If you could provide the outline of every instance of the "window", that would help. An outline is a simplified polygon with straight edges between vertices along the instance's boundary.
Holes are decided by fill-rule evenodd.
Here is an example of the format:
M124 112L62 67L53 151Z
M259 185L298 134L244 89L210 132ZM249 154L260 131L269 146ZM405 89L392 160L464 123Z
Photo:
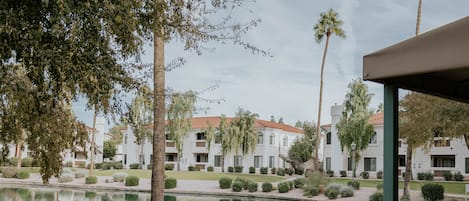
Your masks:
M145 158L143 154L140 154L140 158L142 162L143 165L145 165Z
M465 158L465 172L466 174L469 173L469 158Z
M169 153L165 155L165 161L172 162L176 161L177 154L173 153Z
M127 144L127 139L128 141L127 137L128 139L127 135L127 133L124 137L124 144Z
M165 140L171 140L170 135L171 134L166 133L165 136Z
M283 146L288 146L288 138L286 137L284 137L283 142Z
M259 131L258 135L257 144L263 144L264 142L264 137L263 133L260 133Z
M275 139L274 136L275 135L270 135L269 140L269 142L271 145L275 143L275 140L273 139Z
M238 155L234 156L234 166L242 166L242 156Z
M202 154L196 154L196 162L201 163L207 163L208 161L208 154L204 153L200 153Z
M221 135L217 133L215 136L214 143L217 144L221 144L222 138L222 136Z
M269 168L271 168L275 167L275 156L269 156Z
M326 144L331 144L331 132L328 132L326 135Z
M437 139L439 140L434 140L434 146L437 147L449 147L450 145L450 140L448 139Z
M205 140L206 138L205 133L204 132L200 132L196 134L196 139L199 140Z
M352 171L353 167L352 169L352 161L350 157L348 157L347 160L347 169L348 171Z
M377 142L377 134L375 131L370 138L369 140L369 144L376 144Z
M404 155L399 155L398 158L398 163L399 167L404 167L406 163L406 156Z
M124 154L124 164L127 164L127 154Z
M376 171L376 158L364 158L364 171Z
M263 160L263 156L254 156L254 167L256 168L260 168L262 166Z
M214 158L214 167L221 167L222 157L221 155L215 155Z
M431 156L432 160L432 167L455 167L455 155L433 155Z
M153 164L153 154L150 154L150 164Z
M327 171L331 170L331 159L332 158L328 157L326 159L326 169Z

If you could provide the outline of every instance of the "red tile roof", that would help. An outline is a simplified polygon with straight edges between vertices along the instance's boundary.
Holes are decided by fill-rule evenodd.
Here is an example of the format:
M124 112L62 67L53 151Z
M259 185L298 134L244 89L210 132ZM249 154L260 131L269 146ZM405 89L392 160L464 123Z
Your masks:
M382 112L378 113L377 113L371 116L369 120L369 123L373 125L383 125L384 121L384 113Z

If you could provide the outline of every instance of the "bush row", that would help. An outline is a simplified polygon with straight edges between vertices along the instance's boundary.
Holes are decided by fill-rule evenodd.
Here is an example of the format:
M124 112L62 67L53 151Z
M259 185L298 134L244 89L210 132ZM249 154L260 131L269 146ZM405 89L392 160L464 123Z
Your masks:
M30 174L29 170L25 169L18 169L14 167L5 167L7 168L2 168L2 176L5 178L11 178L26 179L30 177Z

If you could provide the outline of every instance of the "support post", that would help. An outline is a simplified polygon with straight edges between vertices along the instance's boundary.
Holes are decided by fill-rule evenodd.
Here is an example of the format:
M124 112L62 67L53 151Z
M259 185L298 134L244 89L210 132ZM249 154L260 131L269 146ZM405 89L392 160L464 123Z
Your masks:
M397 164L398 156L398 89L395 85L385 84L384 87L384 166L383 170L384 174L384 201L398 201L398 162Z

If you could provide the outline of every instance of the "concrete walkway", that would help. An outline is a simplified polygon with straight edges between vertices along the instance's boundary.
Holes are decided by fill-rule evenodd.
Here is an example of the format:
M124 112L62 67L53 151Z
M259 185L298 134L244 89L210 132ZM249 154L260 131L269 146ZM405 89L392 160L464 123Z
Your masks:
M48 185L43 185L39 174L31 174L31 178L22 180L18 179L9 179L0 177L0 187L41 187L62 188L76 190L104 191L113 192L119 191L138 192L150 192L150 179L140 179L138 186L132 187L127 187L121 182L108 182L112 181L112 177L106 176L98 176L98 184L85 184L85 178L74 179L72 182L64 183L58 183L57 178L51 178ZM307 198L303 196L303 190L299 189L294 189L287 193L278 193L278 191L274 191L267 193L261 192L261 183L259 183L259 191L257 192L250 193L246 191L240 192L234 192L230 189L220 189L217 181L193 180L177 180L177 187L173 189L166 189L165 192L179 194L196 194L223 196L250 197L268 198L290 200L308 200L323 201L329 199L323 195L316 196L312 198ZM355 196L348 198L339 198L336 200L345 201L367 201L370 195L377 190L374 188L362 188L359 190L355 191ZM419 191L411 191L411 200L415 201L419 201L423 200ZM450 199L457 198L456 200L465 200L459 195L452 195Z

